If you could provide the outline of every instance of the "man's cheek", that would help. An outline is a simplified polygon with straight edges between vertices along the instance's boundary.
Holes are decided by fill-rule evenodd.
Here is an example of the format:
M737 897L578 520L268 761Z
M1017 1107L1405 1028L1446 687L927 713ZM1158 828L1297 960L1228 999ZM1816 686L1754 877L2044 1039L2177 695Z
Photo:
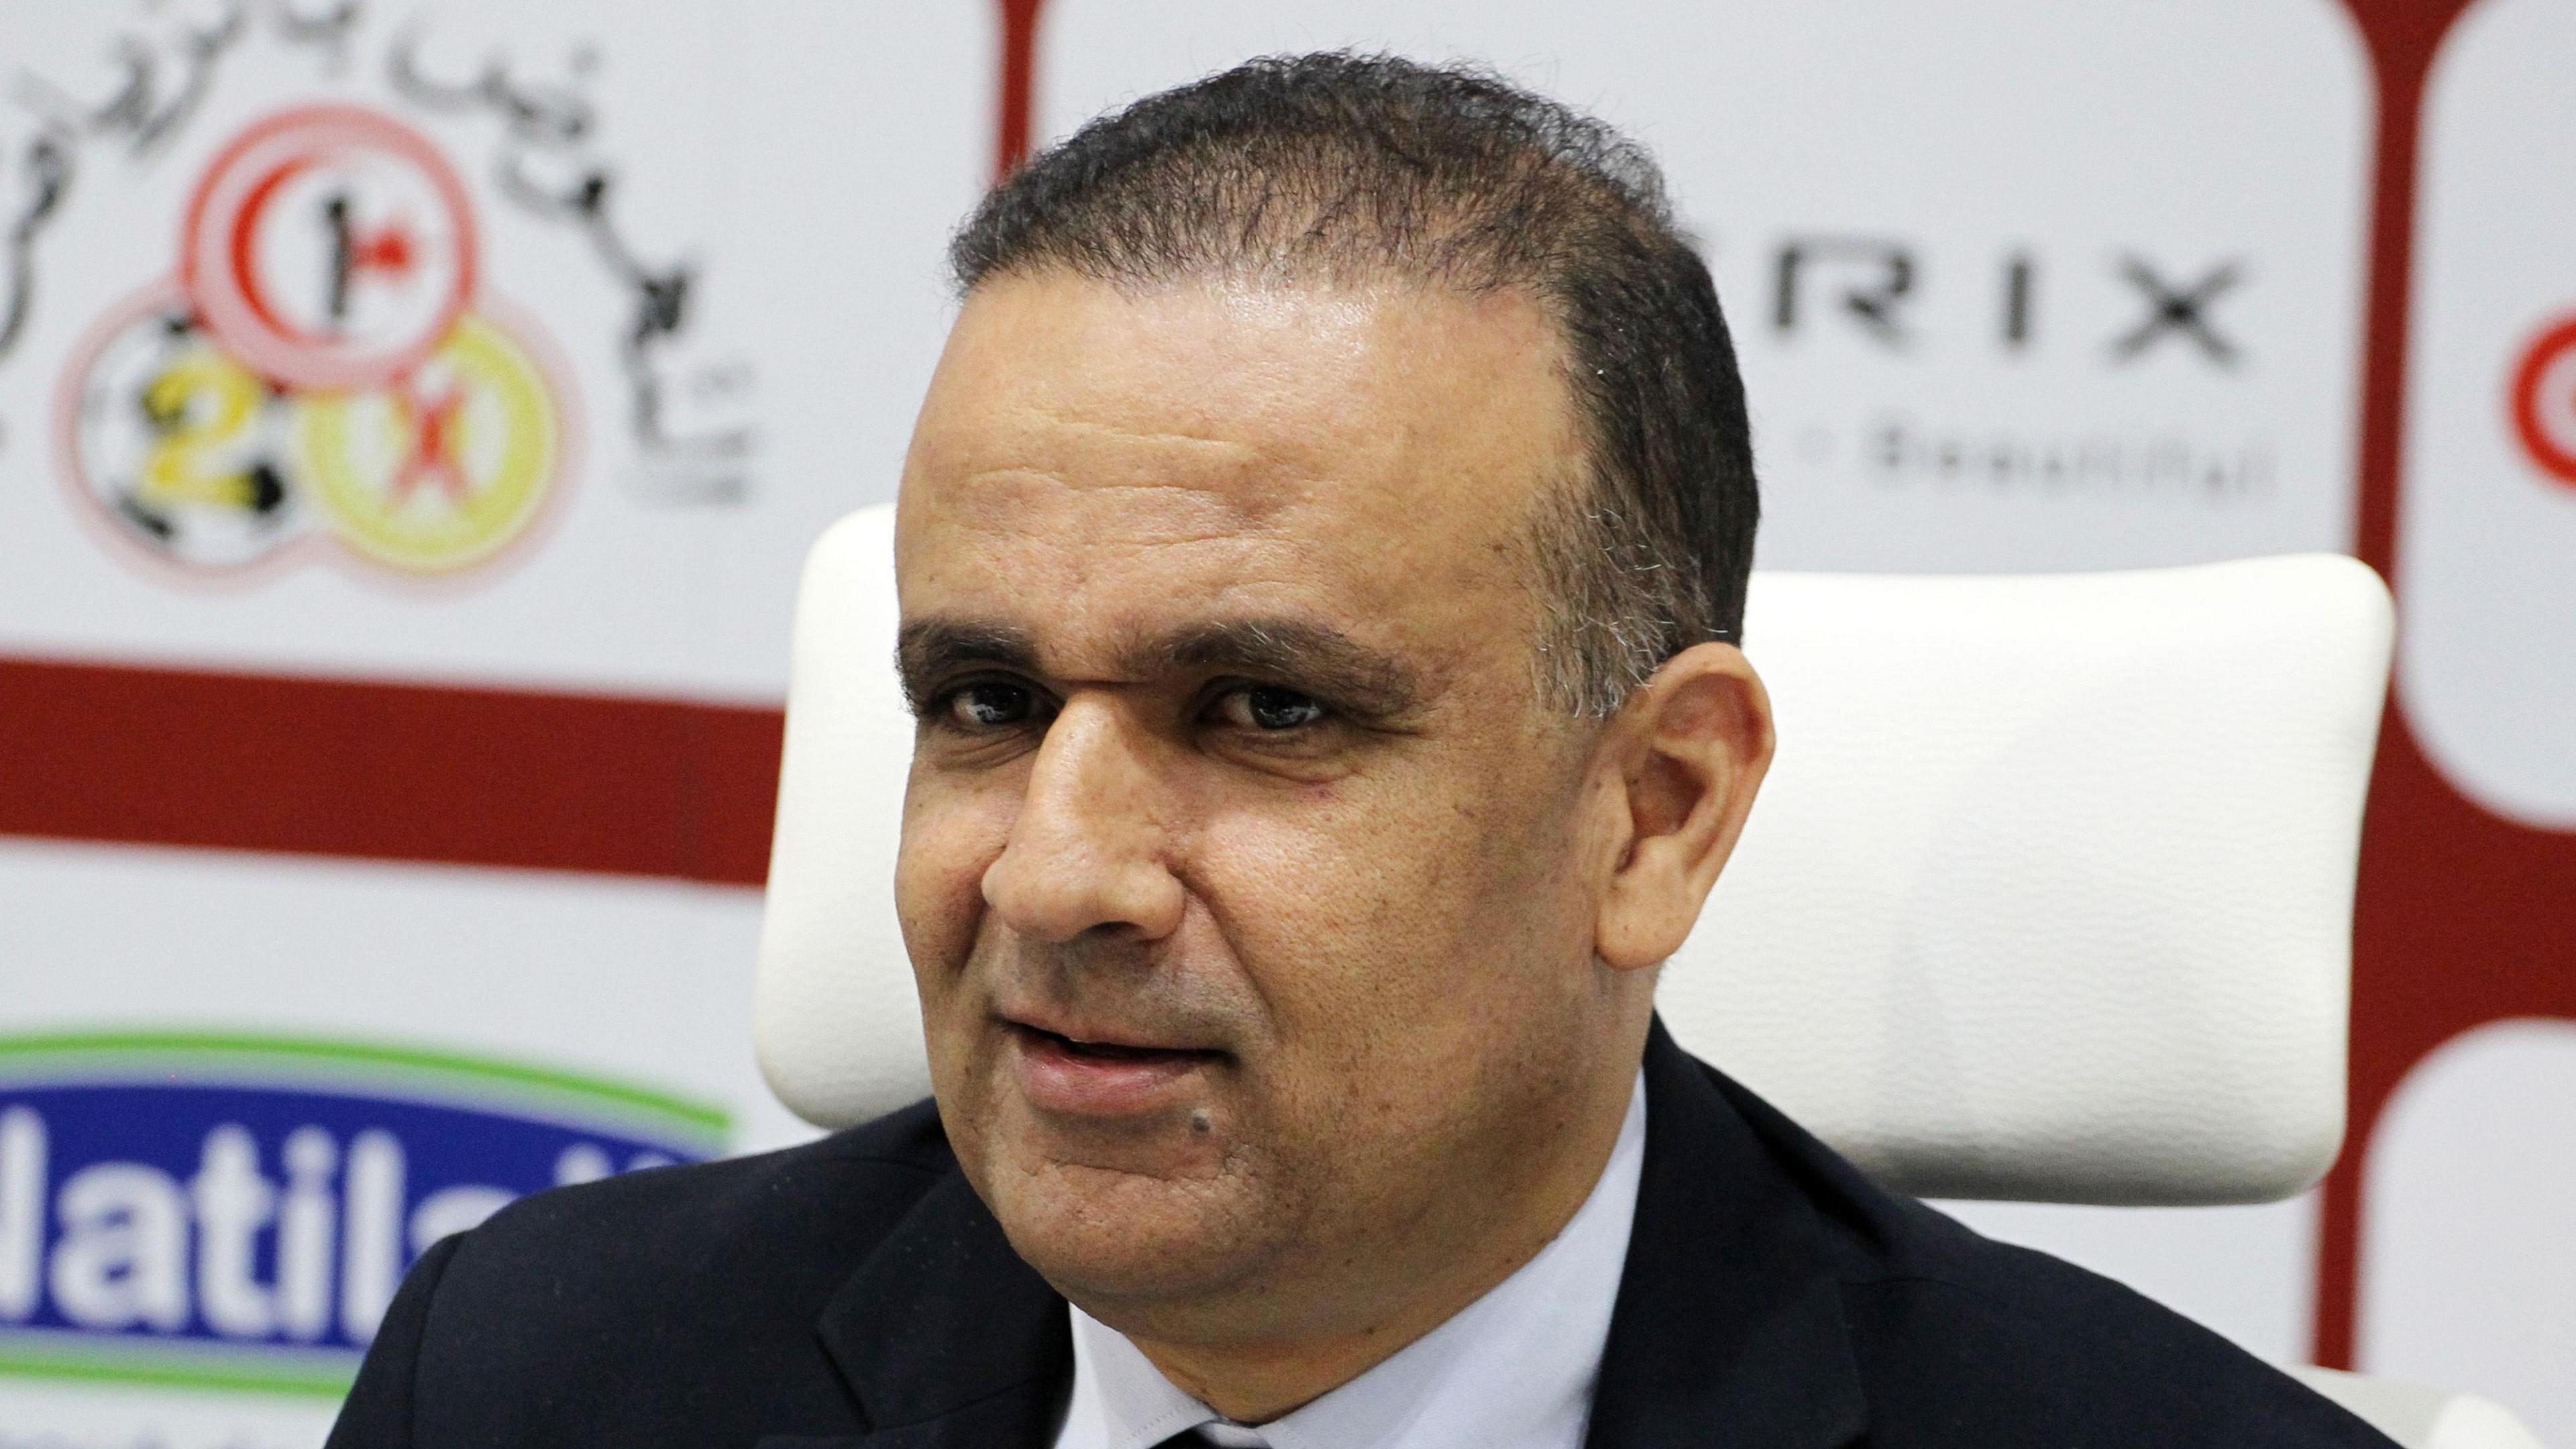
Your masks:
M984 914L981 879L1007 839L1007 824L995 825L966 810L920 800L918 789L909 803L895 871L894 892L900 928L915 968L925 973L959 967L969 954Z

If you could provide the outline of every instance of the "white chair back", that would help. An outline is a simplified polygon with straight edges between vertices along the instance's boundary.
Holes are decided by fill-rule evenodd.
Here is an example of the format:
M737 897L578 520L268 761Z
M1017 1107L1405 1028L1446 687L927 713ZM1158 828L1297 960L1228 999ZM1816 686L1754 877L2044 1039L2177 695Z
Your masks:
M2404 1449L2543 1449L2539 1440L2520 1420L2496 1402L2474 1394L2308 1366L2292 1366L2287 1372L2382 1432Z
M1658 1004L1678 1039L1773 1101L1884 1182L1920 1195L2107 1204L2231 1203L2286 1198L2324 1174L2342 1142L2353 891L2362 808L2387 674L2393 621L2386 589L2369 569L2343 556L2303 555L2181 568L2056 576L1756 576L1746 647L1775 695L1779 754L1739 847L1687 947L1666 969Z

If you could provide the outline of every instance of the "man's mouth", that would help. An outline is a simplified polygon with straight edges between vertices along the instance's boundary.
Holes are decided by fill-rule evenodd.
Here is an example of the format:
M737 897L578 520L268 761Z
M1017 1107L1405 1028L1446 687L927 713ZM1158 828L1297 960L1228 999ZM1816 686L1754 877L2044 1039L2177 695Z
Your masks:
M1156 1046L1105 1040L1089 1040L1014 1021L1008 1025L1028 1043L1048 1048L1076 1058L1109 1062L1152 1062L1193 1059L1209 1060L1220 1059L1226 1054L1210 1049Z
M1017 1049L1015 1074L1027 1099L1044 1110L1076 1116L1119 1117L1168 1109L1205 1093L1198 1069L1228 1062L1229 1054L1215 1049L1165 1046L1057 1032L1014 1020L1005 1023Z
M1075 1056L1113 1060L1144 1060L1175 1054L1169 1049L1129 1046L1103 1042L1087 1042L1053 1033L1040 1033Z

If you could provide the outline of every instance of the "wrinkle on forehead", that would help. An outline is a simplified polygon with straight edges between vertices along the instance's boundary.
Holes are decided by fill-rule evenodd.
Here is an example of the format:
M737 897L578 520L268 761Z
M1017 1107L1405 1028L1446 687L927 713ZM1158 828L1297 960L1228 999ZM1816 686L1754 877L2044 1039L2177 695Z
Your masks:
M1304 499L1293 485L1259 490L1248 497L1244 488L1184 478L1154 482L1105 483L1022 465L958 477L937 511L944 525L979 534L1028 542L1079 543L1093 549L1124 549L1276 539L1295 530L1289 524Z
M1051 427L1076 436L1095 436L1106 442L1145 446L1168 445L1184 449L1213 450L1204 456L1211 462L1257 459L1261 452L1240 440L1164 429L1130 429L1041 402L1026 403L1022 410L1044 419Z
M1310 495L1314 479L1256 442L1138 427L1095 416L1076 416L1038 405L1019 405L992 419L978 435L942 450L944 457L934 460L947 474L940 511L970 526L985 527L1037 513L1106 509L1121 513L1157 515L1165 524L1199 528L1209 533L1262 529Z

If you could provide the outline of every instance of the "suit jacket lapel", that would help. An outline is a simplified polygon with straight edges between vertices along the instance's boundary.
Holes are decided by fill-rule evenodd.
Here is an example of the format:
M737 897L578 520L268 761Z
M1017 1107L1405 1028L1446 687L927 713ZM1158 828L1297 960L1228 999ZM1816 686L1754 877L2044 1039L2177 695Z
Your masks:
M1783 1165L1765 1150L1704 1067L1679 1049L1658 1021L1652 1029L1646 1060L1649 1129L1636 1218L1596 1392L1587 1449L1655 1449L1659 1446L1759 1446L1763 1449L1837 1449L1862 1435L1868 1411L1847 1337L1826 1227Z
M763 1449L1047 1449L1071 1376L1071 1347L1065 1302L1011 1249L1001 1229L960 1172L951 1172L930 1190L833 1297L816 1324L822 1342L861 1406L874 1432L854 1436L763 1439Z
M1868 1414L1846 1332L1826 1228L1783 1164L1766 1151L1707 1070L1681 1050L1657 1022L1647 1048L1648 1136L1637 1213L1598 1383L1586 1449L1651 1449L1741 1445L1772 1449L1840 1449L1862 1435ZM1064 1301L1018 1257L962 1175L951 1171L932 1188L829 1302L816 1328L874 1431L852 1436L763 1438L759 1449L1048 1449L1071 1380L1071 1345Z

